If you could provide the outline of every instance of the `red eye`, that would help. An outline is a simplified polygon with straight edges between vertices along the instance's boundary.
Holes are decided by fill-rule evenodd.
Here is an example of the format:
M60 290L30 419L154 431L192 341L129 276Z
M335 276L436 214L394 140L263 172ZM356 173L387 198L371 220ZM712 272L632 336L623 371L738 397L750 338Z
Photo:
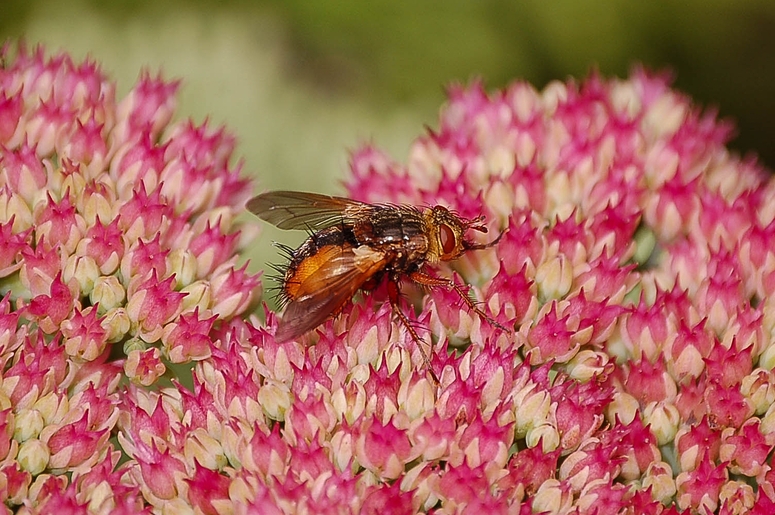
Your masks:
M455 250L456 246L456 242L455 235L453 231L448 225L444 224L440 224L439 229L441 247L444 254L450 254Z

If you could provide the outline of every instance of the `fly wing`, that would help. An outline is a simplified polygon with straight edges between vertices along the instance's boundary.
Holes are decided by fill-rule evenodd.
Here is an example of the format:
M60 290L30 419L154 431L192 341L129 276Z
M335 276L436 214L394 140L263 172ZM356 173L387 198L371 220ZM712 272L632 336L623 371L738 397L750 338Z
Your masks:
M347 223L361 216L367 216L375 209L372 205L344 198L304 192L288 191L271 191L259 195L248 201L247 208L262 219L281 229L305 229L313 232L340 223Z
M367 247L331 246L320 251L316 257L321 258L320 266L309 275L299 284L294 286L294 296L287 305L275 337L280 342L291 340L317 327L330 316L337 313L367 281L383 270L387 262L385 254Z

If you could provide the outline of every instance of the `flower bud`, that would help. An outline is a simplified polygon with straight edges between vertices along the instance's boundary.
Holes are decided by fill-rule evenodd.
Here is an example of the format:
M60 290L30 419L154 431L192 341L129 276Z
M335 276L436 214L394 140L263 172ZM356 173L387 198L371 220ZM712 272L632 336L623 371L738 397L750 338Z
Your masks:
M129 350L127 353L127 358L124 365L124 372L132 381L144 386L149 386L165 373L167 367L160 361L160 352L158 348L152 347L145 350Z
M542 513L570 513L572 510L573 500L573 493L569 485L552 478L542 483L533 497L532 508L535 512Z
M678 430L681 420L680 413L674 404L663 402L652 402L647 405L643 412L643 420L645 425L650 427L651 431L657 439L657 443L661 446L673 441Z
M618 391L614 393L613 401L606 406L606 416L609 423L613 424L617 419L624 424L630 424L635 417L639 415L639 404L636 398L626 392Z
M669 464L664 462L653 462L647 469L643 478L642 487L644 489L651 487L654 498L667 505L672 499L676 492L676 486L672 470Z
M103 315L123 305L126 298L126 292L116 276L102 276L97 278L94 283L94 287L89 296L92 305L99 305L99 314Z
M565 256L560 254L548 259L539 265L536 271L534 280L538 287L539 297L545 302L554 299L559 299L565 296L569 292L572 285L573 277L573 272L572 267Z
M62 280L68 285L72 279L76 281L82 294L90 294L96 282L100 276L99 268L96 263L92 258L75 255L71 255L68 259L62 272Z
M182 249L174 249L167 255L167 269L169 274L174 274L176 281L176 289L182 289L192 284L197 278L197 259L191 251L187 249Z
M189 312L198 309L202 312L209 310L212 300L212 287L208 281L200 280L192 283L181 289L181 293L187 295L183 298L182 305L182 312Z
M128 315L123 307L115 308L107 311L101 321L101 326L107 331L107 342L117 342L123 339L129 331L131 326L131 322Z
M212 470L219 470L228 464L227 460L223 453L220 442L202 429L197 429L186 439L184 453L190 462L196 461L203 466Z
M534 428L544 425L548 421L551 408L551 398L548 392L539 389L538 385L533 383L529 383L518 392L514 397L514 403L516 407L515 415L516 431L517 438L522 438Z
M546 423L530 428L525 436L526 443L529 448L536 447L540 442L544 452L550 452L558 448L560 444L560 434L556 427L551 424Z
M45 426L45 423L42 414L36 409L25 409L16 415L16 422L13 437L20 442L24 442L32 438L37 438L40 433Z
M35 438L25 441L20 445L16 460L22 469L30 473L33 477L44 471L48 465L50 456L50 452L45 443Z
M292 395L286 384L273 380L269 380L259 389L258 400L266 416L273 420L281 421L284 420L286 411L290 408L292 400Z

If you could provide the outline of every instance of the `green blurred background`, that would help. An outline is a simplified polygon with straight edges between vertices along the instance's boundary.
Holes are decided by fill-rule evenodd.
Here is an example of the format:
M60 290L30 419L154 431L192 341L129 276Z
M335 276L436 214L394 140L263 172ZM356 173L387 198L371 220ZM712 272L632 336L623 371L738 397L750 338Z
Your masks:
M183 80L177 115L227 125L240 139L238 154L245 158L245 171L258 179L257 189L292 188L341 194L348 152L366 140L385 149L400 161L404 161L411 141L429 125L434 127L446 84L481 77L491 89L515 79L527 79L540 88L550 80L584 76L595 66L605 75L625 76L636 62L675 72L677 87L736 121L739 134L731 146L743 154L756 153L771 169L775 164L775 3L771 0L693 0L639 1L635 0L481 1L269 1L114 1L0 0L0 40L24 37L29 45L43 43L49 51L66 50L79 59L89 55L102 62L103 70L118 80L120 95L127 92L143 68ZM253 269L259 269L274 254L266 240L299 241L267 231L256 246Z

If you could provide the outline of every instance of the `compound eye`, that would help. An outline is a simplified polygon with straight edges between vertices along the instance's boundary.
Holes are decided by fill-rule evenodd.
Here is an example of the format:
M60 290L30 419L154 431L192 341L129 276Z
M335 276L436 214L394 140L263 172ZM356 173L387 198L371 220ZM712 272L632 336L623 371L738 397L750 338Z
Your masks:
M456 246L456 240L454 231L446 224L441 224L439 227L439 231L441 247L444 254L450 254L455 250Z

